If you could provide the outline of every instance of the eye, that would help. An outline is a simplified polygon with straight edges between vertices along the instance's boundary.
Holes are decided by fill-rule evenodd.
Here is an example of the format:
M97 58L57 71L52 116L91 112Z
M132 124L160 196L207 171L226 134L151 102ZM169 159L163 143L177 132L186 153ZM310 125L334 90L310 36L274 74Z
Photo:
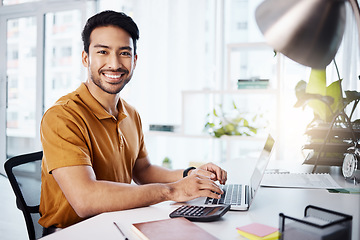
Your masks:
M121 52L120 55L122 56L126 56L130 57L131 55L131 53L129 52Z
M102 54L106 54L107 52L105 50L101 50L96 53Z

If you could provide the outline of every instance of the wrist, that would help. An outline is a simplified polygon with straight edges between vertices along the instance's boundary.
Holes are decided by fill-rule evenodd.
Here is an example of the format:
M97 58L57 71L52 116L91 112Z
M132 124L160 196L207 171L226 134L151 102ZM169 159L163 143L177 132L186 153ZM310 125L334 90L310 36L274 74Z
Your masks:
M190 171L194 170L195 169L197 168L193 167L188 167L190 168L186 168L183 172L183 177L187 177L189 175Z
M166 200L174 200L175 196L174 198L175 192L175 188L174 183L166 183L168 184L164 184L165 188L164 193L164 197L165 195Z

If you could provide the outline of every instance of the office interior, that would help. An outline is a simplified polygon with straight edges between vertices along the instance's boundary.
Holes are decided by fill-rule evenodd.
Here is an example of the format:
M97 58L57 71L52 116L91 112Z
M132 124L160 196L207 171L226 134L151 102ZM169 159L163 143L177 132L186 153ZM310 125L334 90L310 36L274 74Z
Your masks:
M95 0L1 0L0 8L0 174L5 175L3 166L6 159L18 155L41 150L39 131L42 115L59 97L76 89L87 77L81 62L82 43L81 32L86 20L95 13L108 9L124 12L133 18L140 30L140 38L138 42L138 62L132 79L120 95L138 110L141 115L146 144L152 163L162 165L165 159L170 159L171 168L182 168L206 162L220 163L236 159L256 158L269 132L273 134L277 142L273 160L301 162L307 157L302 148L307 139L304 133L307 125L313 118L313 112L309 107L295 108L296 99L295 88L298 82L309 80L311 68L301 65L279 53L267 44L255 21L255 9L263 0ZM342 80L342 90L360 91L359 38L353 14L347 14L344 36L335 58L337 68L332 61L326 68L326 85L338 80L337 67ZM257 129L256 133L245 130L243 135L214 137L204 125L214 119L214 109L230 116L238 113ZM241 80L264 80L268 83L265 87L240 89L237 83ZM24 174L35 174L39 172L38 166L31 169L24 169ZM360 111L355 111L353 119L360 119ZM165 131L153 130L152 126L169 129ZM347 3L346 10L351 13L351 7Z

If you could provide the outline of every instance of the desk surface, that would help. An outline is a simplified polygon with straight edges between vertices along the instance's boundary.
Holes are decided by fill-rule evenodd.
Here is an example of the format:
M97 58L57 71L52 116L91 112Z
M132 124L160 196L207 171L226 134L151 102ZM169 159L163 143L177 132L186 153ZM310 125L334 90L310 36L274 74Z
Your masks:
M224 215L220 221L205 223L195 223L199 226L220 239L242 239L235 229L237 227L256 222L272 226L277 228L279 221L279 213L298 218L302 218L304 214L304 210L307 205L313 205L348 214L353 216L352 240L360 240L359 218L360 212L360 194L350 194L330 193L325 189L300 189L278 188L268 188L260 187L253 203L249 210L245 212L234 211L230 211ZM179 206L170 201L147 207L116 212L104 213L96 216L79 223L43 238L44 240L57 239L84 239L88 240L95 239L121 239L122 235L112 222L116 222L125 234L131 240L140 239L131 229L132 222L133 223L157 220L169 218L167 215ZM229 182L249 177L249 168L244 167L245 162L241 162L241 169L248 169L242 174L236 174L232 173ZM353 187L355 186L344 181L338 173L338 169L330 172L336 181L343 187ZM227 164L233 166L239 163L226 163L224 165L225 169L237 169L235 168L226 168ZM279 164L274 161L269 164L270 168ZM285 165L281 165L283 169Z

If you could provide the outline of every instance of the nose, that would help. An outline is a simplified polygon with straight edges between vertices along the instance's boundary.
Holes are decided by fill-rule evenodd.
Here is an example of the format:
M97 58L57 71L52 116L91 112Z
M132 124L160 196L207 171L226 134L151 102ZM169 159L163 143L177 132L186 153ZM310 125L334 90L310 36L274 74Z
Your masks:
M121 58L116 54L111 54L109 55L108 64L108 68L113 70L117 70L122 68L123 66L122 61L121 63Z

